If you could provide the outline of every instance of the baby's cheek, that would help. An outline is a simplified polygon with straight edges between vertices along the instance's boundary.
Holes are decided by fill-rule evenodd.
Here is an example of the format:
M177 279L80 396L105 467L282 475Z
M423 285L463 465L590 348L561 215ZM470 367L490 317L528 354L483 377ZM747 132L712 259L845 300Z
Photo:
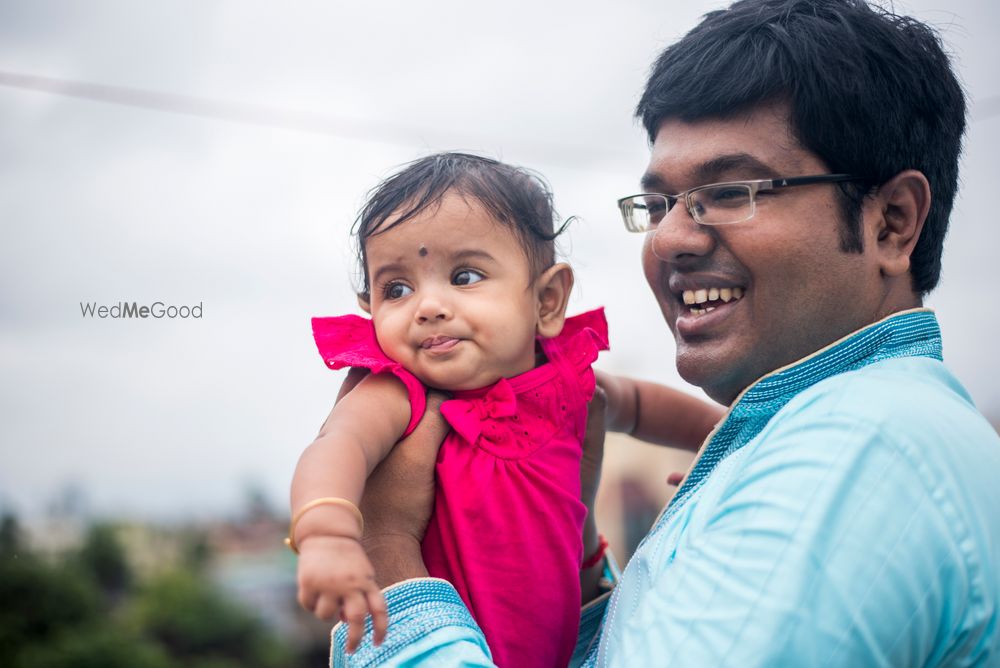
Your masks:
M406 345L404 340L400 337L388 335L384 332L377 331L376 337L380 347L387 356L394 361L405 366L413 359L412 350Z

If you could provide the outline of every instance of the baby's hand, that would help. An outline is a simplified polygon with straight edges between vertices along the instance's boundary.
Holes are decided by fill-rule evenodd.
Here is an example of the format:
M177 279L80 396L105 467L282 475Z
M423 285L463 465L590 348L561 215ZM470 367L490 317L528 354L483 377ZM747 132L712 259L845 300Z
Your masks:
M374 570L358 540L347 537L316 535L309 537L300 544L298 568L298 599L302 606L324 620L338 618L348 624L347 653L353 652L359 645L364 632L364 621L368 613L372 614L375 646L384 640L388 623L387 607L383 596L374 578Z

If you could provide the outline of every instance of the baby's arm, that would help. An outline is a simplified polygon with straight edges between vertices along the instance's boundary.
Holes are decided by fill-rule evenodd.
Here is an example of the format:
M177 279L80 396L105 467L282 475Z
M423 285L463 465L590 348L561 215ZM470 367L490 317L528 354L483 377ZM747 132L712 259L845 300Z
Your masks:
M410 406L405 387L390 375L369 375L336 404L315 440L300 457L292 482L291 505L294 513L314 499L332 497L345 499L357 506L360 502L366 478L402 435L410 418ZM360 544L361 530L357 516L342 504L323 504L310 509L301 515L292 538L299 549L298 585L300 603L323 620L338 617L349 623L349 647L356 647L362 635L365 615L372 612L376 643L384 637L387 622L384 598L375 582L373 569Z
M596 371L597 383L605 392L607 404L606 425L608 430L626 433L647 442L693 451L697 451L704 439L721 418L724 412L720 406L704 401L675 389L649 382L618 376Z

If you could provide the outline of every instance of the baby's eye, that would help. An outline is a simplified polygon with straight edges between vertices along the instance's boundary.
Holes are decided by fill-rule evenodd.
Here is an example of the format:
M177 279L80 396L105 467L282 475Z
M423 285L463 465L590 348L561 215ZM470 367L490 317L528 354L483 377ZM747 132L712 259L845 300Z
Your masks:
M460 286L469 285L476 283L482 280L484 280L485 276L477 271L469 269L464 269L455 273L452 279L452 284Z
M413 293L412 288L402 283L390 283L385 286L383 293L386 299L393 300L400 299Z

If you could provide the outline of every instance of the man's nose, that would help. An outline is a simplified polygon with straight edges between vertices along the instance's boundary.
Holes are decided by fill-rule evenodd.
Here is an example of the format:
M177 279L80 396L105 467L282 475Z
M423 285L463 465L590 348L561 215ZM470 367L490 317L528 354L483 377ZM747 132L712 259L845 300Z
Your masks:
M415 316L418 323L423 324L431 321L442 320L449 320L452 316L451 309L443 295L435 290L425 292L420 296Z
M711 227L699 224L695 221L681 200L664 217L655 229L647 233L646 246L656 257L665 262L676 263L699 258L711 253L717 241L715 233Z

